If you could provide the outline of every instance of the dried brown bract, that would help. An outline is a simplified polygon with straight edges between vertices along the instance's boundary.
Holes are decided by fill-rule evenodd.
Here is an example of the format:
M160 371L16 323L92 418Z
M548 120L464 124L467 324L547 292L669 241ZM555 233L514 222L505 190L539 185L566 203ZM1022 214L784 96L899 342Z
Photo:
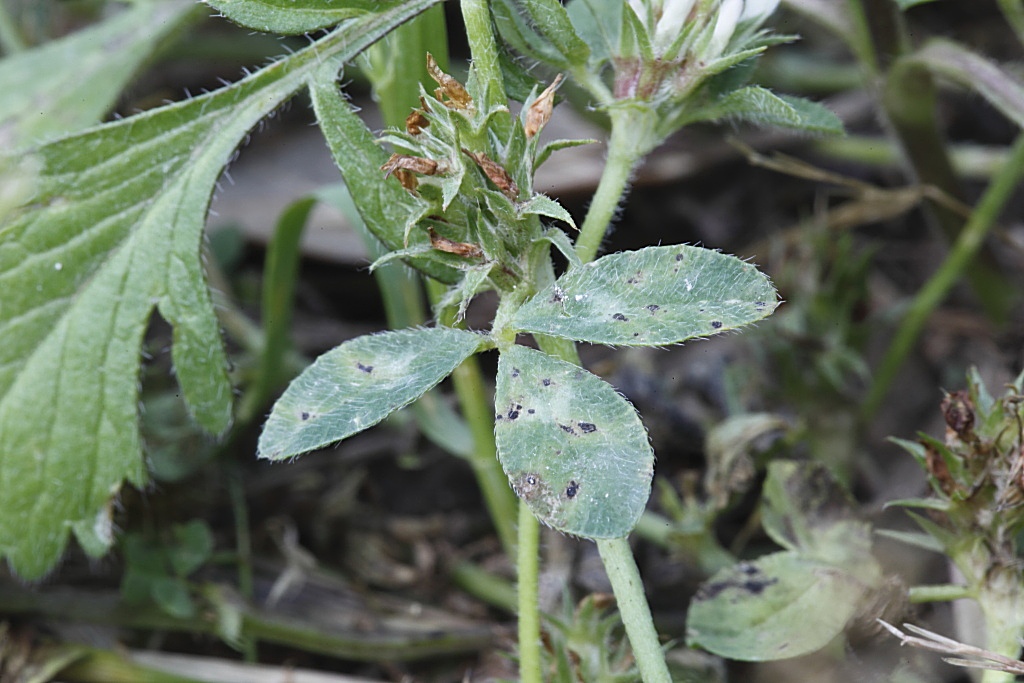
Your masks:
M419 135L423 129L429 126L429 121L425 116L423 111L415 110L409 114L405 120L406 130L411 135Z
M453 77L442 71L431 54L427 52L427 71L440 87L434 91L437 99L444 101L444 96L448 97L446 105L454 109L468 109L473 107L473 100L464 86Z
M524 129L527 137L532 138L549 122L553 109L554 93L563 78L560 73L554 80L529 107Z
M481 248L474 244L455 241L438 234L433 228L429 228L428 230L432 247L445 252L468 258L482 258L484 254Z
M492 183L505 195L513 201L517 199L519 194L519 188L508 172L499 164L489 158L486 154L482 153L477 154L463 147L462 151L476 163Z
M425 175L436 175L438 172L438 162L430 159L400 154L392 154L386 163L381 166L381 170L385 172L385 178L401 170L409 171Z

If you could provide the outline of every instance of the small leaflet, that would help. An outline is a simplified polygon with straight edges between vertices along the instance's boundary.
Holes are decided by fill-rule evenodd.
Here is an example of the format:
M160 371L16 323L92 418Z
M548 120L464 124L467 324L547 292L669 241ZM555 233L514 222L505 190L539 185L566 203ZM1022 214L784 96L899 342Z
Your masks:
M496 392L495 433L499 459L514 489L542 522L563 532L592 539L624 537L630 532L644 509L650 493L654 458L645 429L631 404L603 380L581 368L543 353L516 344L500 352Z

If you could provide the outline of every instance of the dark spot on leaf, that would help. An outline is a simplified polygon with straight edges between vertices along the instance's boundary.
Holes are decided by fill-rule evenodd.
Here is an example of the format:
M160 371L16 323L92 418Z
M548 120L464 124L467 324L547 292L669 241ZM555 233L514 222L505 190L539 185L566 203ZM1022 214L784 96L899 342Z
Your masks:
M660 309L660 305L652 304L647 306L646 307L647 310L652 312L652 313Z
M516 420L519 416L519 411L514 409L512 409L508 412L507 416L509 420Z
M574 429L573 429L571 425L559 424L558 426L564 431L572 435L576 435L576 433Z
M627 317L621 313L616 313L612 315L612 318L619 321L628 321Z
M597 428L595 424L586 422L578 422L580 429L585 433L591 433L597 431Z
M501 414L497 414L495 417L495 420L501 420L505 417Z
M560 289L556 288L549 302L556 303L560 303L564 301L564 292Z
M746 595L760 595L765 589L778 582L778 578L766 576L757 566L747 563L740 563L736 568L741 575L735 575L719 581L705 583L697 593L695 600L711 600L727 590L736 590L739 594L736 598L741 598Z
M357 361L356 365L359 370L363 372L368 374L372 372L374 368L370 365L365 365Z
M527 410L528 415L529 414L535 414L535 409L530 408L530 409Z
M301 420L305 421L309 419L310 417L310 413L303 411L300 415Z
M639 333L638 332L634 332L633 335L633 337L639 337Z
M514 378L518 378L520 375L520 370L517 368L513 368L511 375Z
M577 483L573 480L571 480L568 485L565 492L567 497L571 499L577 495L579 487Z
M545 488L547 488L541 476L532 472L527 472L519 475L512 480L512 484L515 491L520 497L529 500L543 494Z
M684 255L683 253L679 253L675 256L675 259L676 261L680 261L684 259Z
M543 386L550 386L552 381L548 378L543 378L542 381Z
M711 324L712 328L716 329L720 329L723 325L724 324L720 321L712 321Z
M758 301L754 303L754 305L755 309L759 310L763 310L766 306L765 302L761 301Z

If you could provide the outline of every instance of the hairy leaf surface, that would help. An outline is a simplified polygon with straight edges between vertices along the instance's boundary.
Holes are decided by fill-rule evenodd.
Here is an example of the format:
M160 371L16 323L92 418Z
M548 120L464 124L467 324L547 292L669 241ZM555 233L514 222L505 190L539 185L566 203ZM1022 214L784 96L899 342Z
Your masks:
M588 538L614 538L627 536L642 513L650 493L654 456L644 428L632 405L603 380L577 366L518 344L501 351L497 374L495 438L501 463L515 490L542 522L561 531Z
M326 59L349 59L396 25L437 1L413 0L399 9L357 19L313 45L223 90L104 126L33 149L25 156L36 170L28 202L8 213L0 232L0 500L0 551L21 576L40 577L58 560L72 528L87 552L101 554L111 542L108 502L126 478L137 485L145 479L137 423L139 348L153 308L174 327L173 361L180 386L200 425L213 432L223 432L231 420L231 392L224 353L200 262L200 242L207 205L218 176L246 131L302 86Z
M395 411L411 403L440 382L479 348L484 338L479 334L446 327L399 330L364 336L347 342L322 355L293 382L274 406L259 441L259 457L275 460L291 457L331 444L373 426Z
M12 149L40 143L43 139L74 132L99 121L112 107L131 78L160 45L162 39L185 24L194 15L195 4L187 0L140 3L98 24L33 49L7 56L0 63L0 149Z
M648 248L605 256L591 263L571 269L552 285L537 294L516 312L511 323L518 330L596 343L639 346L664 345L734 329L768 316L777 307L777 295L769 280L752 265L737 258L702 248L678 245Z
M237 24L263 32L293 35L306 33L333 26L344 20L372 12L381 12L394 9L402 4L403 0L203 0L208 4L221 12L224 16Z

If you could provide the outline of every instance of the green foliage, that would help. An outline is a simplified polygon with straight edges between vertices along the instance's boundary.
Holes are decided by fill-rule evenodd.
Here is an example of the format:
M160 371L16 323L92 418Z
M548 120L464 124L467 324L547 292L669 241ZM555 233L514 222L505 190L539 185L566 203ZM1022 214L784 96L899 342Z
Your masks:
M733 257L697 247L677 245L645 248L636 251L606 256L582 267L572 269L520 308L511 322L519 330L596 343L637 346L664 345L735 329L770 315L779 303L769 280L753 266Z
M289 388L277 402L260 438L258 451L261 457L276 460L287 458L328 445L375 425L390 414L417 399L447 376L463 361L479 349L485 339L479 335L461 330L442 327L402 330L361 337L343 344L323 355L290 384Z
M139 486L145 478L137 429L137 384L140 341L154 309L174 327L173 357L177 378L198 422L210 432L222 433L231 421L231 393L224 354L199 255L206 208L215 183L239 142L254 125L316 75L334 78L321 64L348 60L395 25L435 2L419 0L393 10L356 19L315 44L214 93L167 106L30 149L17 163L5 157L0 168L38 168L32 186L18 190L27 200L9 212L0 246L0 286L5 294L0 316L0 483L5 508L0 520L0 551L24 577L40 577L58 560L71 530L89 553L102 554L112 541L107 504L125 478Z
M214 546L213 537L208 527L202 521L194 520L186 524L173 526L170 530L170 537L157 539L134 533L126 535L121 542L126 568L121 587L123 598L130 604L156 604L161 610L174 617L188 618L197 614L188 577L208 561Z
M501 351L495 396L496 425L495 430L499 459L518 495L544 523L565 532L589 538L613 538L627 535L644 509L650 490L654 457L644 429L633 407L607 383L577 366L516 344Z
M822 466L790 461L775 461L769 466L761 512L766 533L785 550L726 568L704 583L691 604L688 620L687 643L732 659L760 661L793 657L820 649L837 636L882 583L881 569L871 554L871 527L855 518L850 500Z
M563 600L562 614L558 617L548 616L550 641L545 644L553 672L549 679L553 683L575 683L582 680L591 683L633 683L640 680L621 632L622 628L621 620L615 612L609 613L609 596L592 594L585 597L574 608L568 599Z
M23 147L79 130L96 123L110 110L130 80L169 36L196 18L194 3L184 0L168 0L163 2L143 2L105 21L66 37L0 60L0 91L5 95L0 100L0 147L9 150Z
M300 4L290 0L203 0L229 20L246 27L265 32L292 35L307 33L336 25L344 20L371 13L380 13L393 10L402 4L402 0L303 0Z

